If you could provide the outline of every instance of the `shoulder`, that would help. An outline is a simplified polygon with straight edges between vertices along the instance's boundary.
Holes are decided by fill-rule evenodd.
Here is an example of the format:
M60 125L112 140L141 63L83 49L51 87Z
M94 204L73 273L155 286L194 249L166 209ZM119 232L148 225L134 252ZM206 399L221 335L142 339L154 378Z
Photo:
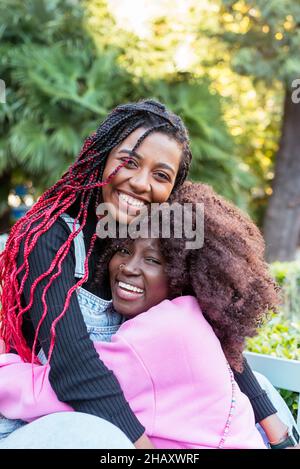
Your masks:
M159 304L151 308L140 317L145 321L157 322L162 327L166 327L170 328L170 324L177 328L188 322L197 323L200 321L204 320L198 301L194 296L188 295L184 296L181 296L171 300L164 300Z
M147 311L121 325L120 329L111 341L123 341L139 358L151 376L156 386L166 383L174 382L174 376L176 376L176 382L183 384L193 380L195 376L199 377L204 366L211 368L206 358L208 353L218 357L222 355L218 340L202 313L196 297L191 296L185 296L170 300L165 300Z
M158 340L163 337L170 336L178 336L179 333L182 338L185 334L189 334L189 329L196 328L199 332L199 327L210 328L201 311L200 307L196 298L192 296L184 296L169 300L164 300L160 303L134 318L123 323L118 332L127 337L147 336L148 339L152 337Z
M52 225L51 222L51 218L44 226L42 221L40 220L33 223L31 226L29 231L34 231L35 229L36 233L42 232L38 239L46 239L51 238L55 236L60 236L66 239L70 233L70 229L68 227L67 223L59 216Z
M68 238L70 231L67 225L64 220L59 216L51 226L46 226L49 222L44 226L41 221L34 222L30 227L30 231L35 230L36 234L32 238L32 243L35 236L36 236L36 240L30 254L31 259L38 257L39 258L42 256L44 258L50 257L51 258ZM20 244L19 255L18 257L20 261L23 258L24 254L25 239L24 237ZM71 247L71 253L73 250L72 245Z
M158 359L153 360L158 363L162 356L177 356L181 354L184 356L192 357L196 354L206 354L208 350L213 351L219 355L221 348L220 343L213 329L203 315L199 304L196 298L192 296L183 296L170 300L165 300L136 317L123 323L118 332L121 336L123 340L127 341L144 359L152 363L154 356Z

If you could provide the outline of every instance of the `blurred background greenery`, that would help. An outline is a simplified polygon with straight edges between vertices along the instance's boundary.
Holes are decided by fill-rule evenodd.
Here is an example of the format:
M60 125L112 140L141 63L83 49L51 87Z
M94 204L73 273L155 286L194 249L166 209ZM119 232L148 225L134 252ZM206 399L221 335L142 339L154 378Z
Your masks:
M85 137L95 129L108 112L117 104L146 97L156 97L182 117L190 133L193 157L190 179L206 182L250 214L263 231L266 243L266 259L271 262L274 275L283 288L283 304L279 315L273 316L257 337L249 341L250 350L299 359L300 325L300 277L299 256L300 220L300 105L292 101L293 83L300 75L300 3L295 0L127 0L1 0L0 7L0 77L6 83L6 102L0 104L0 233L6 233L10 227L34 202L42 192L57 180L75 158Z
M18 204L30 205L47 187L56 181L74 159L84 138L94 130L109 110L119 103L146 97L157 97L182 116L190 132L194 159L190 178L211 183L216 190L249 212L265 233L268 260L293 260L297 254L300 228L300 105L293 104L291 98L293 80L300 76L300 6L298 1L230 0L159 0L2 0L0 4L0 78L6 82L6 103L0 104L0 231L4 232L19 214ZM19 185L27 185L25 193Z

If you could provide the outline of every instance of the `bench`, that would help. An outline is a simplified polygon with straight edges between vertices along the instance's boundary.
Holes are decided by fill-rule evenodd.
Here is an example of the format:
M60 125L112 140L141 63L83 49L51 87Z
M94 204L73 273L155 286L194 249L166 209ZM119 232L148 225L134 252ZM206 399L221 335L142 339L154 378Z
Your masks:
M275 357L268 355L251 352L243 352L248 362L252 369L266 376L273 385L274 387L296 392L299 393L297 419L297 425L300 430L300 361Z

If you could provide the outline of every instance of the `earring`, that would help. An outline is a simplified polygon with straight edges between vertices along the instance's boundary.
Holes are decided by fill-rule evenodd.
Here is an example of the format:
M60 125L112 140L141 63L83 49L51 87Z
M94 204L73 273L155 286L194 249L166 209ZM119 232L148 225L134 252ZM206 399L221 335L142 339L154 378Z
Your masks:
M120 264L119 267L120 271L121 270L126 266L124 264Z

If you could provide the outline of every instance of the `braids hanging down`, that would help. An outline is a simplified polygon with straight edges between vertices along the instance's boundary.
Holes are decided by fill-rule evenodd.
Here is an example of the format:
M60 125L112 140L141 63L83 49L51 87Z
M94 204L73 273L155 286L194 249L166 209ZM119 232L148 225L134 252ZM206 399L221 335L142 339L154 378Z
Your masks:
M4 251L0 255L0 337L4 338L7 353L13 347L24 361L39 363L35 353L40 327L47 314L46 294L52 283L61 273L62 264L69 252L73 240L86 224L88 216L88 210L91 204L95 211L101 200L101 188L110 182L111 178L126 164L127 160L120 164L106 180L102 181L103 174L107 158L111 150L118 145L135 130L143 126L147 131L136 141L135 150L151 132L157 131L167 134L181 144L182 156L173 191L177 189L185 180L190 166L191 156L187 131L181 119L169 111L159 102L152 100L143 100L138 102L117 106L91 136L87 138L77 159L60 180L43 194L35 205L13 226ZM29 304L24 308L21 303L21 298L30 267L28 259L40 236L52 227L60 215L68 210L75 202L78 203L79 210L75 219L72 232L60 248L48 269L31 285ZM43 291L42 300L44 310L36 330L32 350L28 345L22 331L23 315L30 310L33 304L36 286L46 277L48 282ZM96 240L96 233L91 239L85 262L85 275L69 290L61 313L53 322L51 328L51 339L48 357L49 363L55 342L55 327L69 307L71 296L75 290L88 280L88 261ZM24 246L24 262L18 268L17 263L21 242ZM75 231L77 220L81 226ZM17 281L20 274L22 278L21 284Z

